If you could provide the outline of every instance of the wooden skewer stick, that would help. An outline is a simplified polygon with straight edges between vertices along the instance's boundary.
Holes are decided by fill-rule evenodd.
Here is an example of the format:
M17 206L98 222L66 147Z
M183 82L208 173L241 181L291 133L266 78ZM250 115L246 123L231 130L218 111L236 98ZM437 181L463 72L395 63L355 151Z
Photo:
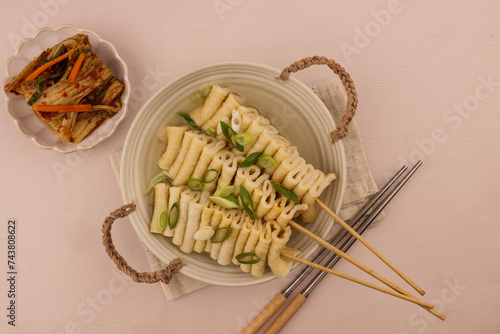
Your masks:
M288 224L300 232L319 243L324 247L328 249L354 265L375 278L386 285L400 293L407 296L411 296L408 292L403 289L379 274L340 250L318 236L303 227L294 221L290 221Z
M373 253L396 273L411 286L419 293L424 296L425 292L420 287L409 278L370 244L360 235L345 222L328 207L321 201L317 198L316 203L331 216L338 222L350 233L355 237L362 243Z
M430 309L434 308L434 305L420 300L414 297L410 297L399 293L376 285L345 274L339 272L317 264L283 252L279 255L288 258L294 261L305 264L314 268L324 271L328 273L348 280L359 284L376 290L393 296L416 304Z

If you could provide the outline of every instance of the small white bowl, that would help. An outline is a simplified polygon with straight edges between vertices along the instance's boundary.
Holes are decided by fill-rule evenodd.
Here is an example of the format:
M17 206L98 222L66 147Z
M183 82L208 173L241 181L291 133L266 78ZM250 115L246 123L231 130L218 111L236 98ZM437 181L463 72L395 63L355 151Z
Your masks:
M216 285L233 286L246 286L271 280L275 277L269 269L260 278L241 271L236 265L221 266L206 253L184 253L166 237L149 232L153 200L152 195L144 196L144 192L150 179L159 172L156 162L165 148L159 141L157 135L166 125L183 124L183 120L177 113L182 111L189 112L195 108L189 97L191 93L204 86L216 83L227 85L246 99L245 105L255 107L274 124L307 161L324 172L335 172L338 178L323 192L321 200L336 212L340 209L346 184L346 164L344 148L341 141L331 145L329 133L336 127L330 113L318 97L306 85L291 77L284 83L276 80L281 71L263 65L244 62L222 62L204 66L190 71L169 83L152 96L139 112L130 129L124 146L121 163L121 184L124 203L134 202L138 208L129 217L141 241L161 260L166 263L180 256L187 265L182 269L182 273L195 279ZM294 230L288 246L301 250L301 258L309 258L317 248L319 244ZM322 238L332 231L334 225L333 220L323 211L318 208L316 221L304 226Z
M124 83L125 87L121 97L122 109L113 117L106 120L86 138L78 144L69 143L60 138L54 131L41 122L28 105L22 95L15 95L3 90L6 102L6 109L21 133L32 140L41 148L54 150L66 153L92 148L105 139L112 135L118 125L126 115L130 93L130 85L127 66L123 59L119 56L115 47L109 42L104 40L92 31L75 27L71 25L63 25L56 28L42 28L31 38L26 38L21 41L15 54L7 60L5 67L6 75L3 81L3 87L15 77L28 64L43 51L70 37L80 33L88 35L94 53L101 58L106 65L117 78Z

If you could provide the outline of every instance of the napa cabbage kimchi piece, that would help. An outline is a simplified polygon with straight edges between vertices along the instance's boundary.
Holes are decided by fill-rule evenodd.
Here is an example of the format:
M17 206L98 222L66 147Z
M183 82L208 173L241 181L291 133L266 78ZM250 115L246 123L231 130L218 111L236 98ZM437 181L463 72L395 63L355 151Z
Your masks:
M5 91L23 95L28 105L38 117L58 134L63 139L72 143L79 143L101 124L105 119L113 117L121 108L120 98L125 85L117 79L99 57L93 52L87 35L78 34L44 51L30 63L9 83L5 87Z

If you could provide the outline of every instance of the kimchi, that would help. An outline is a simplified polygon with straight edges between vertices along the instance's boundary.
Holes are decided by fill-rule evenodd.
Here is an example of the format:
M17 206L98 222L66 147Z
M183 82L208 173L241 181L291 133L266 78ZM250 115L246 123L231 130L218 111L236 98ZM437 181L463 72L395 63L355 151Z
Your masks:
M50 127L63 139L72 143L79 143L84 139L106 119L114 116L121 108L120 98L125 85L113 75L110 70L97 55L93 52L87 35L78 34L44 51L30 63L9 83L5 87L6 91L22 95L39 119Z

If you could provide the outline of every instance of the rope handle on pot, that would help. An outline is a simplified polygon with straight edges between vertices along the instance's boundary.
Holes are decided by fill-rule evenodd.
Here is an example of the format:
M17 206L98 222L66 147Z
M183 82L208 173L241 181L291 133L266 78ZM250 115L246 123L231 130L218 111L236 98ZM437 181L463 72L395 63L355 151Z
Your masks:
M151 272L140 273L128 265L124 258L117 251L112 241L111 232L111 225L119 218L124 218L137 209L134 203L130 203L110 213L110 214L104 221L102 226L103 242L107 253L121 271L122 271L133 279L133 281L140 283L152 283L161 282L168 284L172 278L184 265L180 259L175 259L170 262L165 269L157 271Z
M290 74L309 67L312 65L327 65L333 72L339 76L345 88L348 97L346 107L346 111L336 129L330 133L332 143L333 143L343 138L347 137L349 130L349 125L355 115L358 102L356 88L350 76L343 67L331 59L320 56L315 56L313 57L307 57L293 63L282 71L279 78L281 80L286 81Z

